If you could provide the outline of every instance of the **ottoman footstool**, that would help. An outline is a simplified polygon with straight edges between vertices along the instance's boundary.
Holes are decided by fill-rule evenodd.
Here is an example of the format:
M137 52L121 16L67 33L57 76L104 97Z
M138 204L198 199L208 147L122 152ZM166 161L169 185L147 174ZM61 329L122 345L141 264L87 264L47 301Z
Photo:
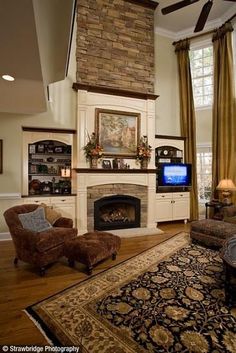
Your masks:
M87 268L88 274L92 274L93 266L99 262L111 256L113 260L115 259L121 243L121 239L117 236L107 232L96 231L94 232L90 232L85 234L65 243L64 248L64 254L68 259L69 264L72 268L74 266L74 262L77 261L84 264Z
M215 220L211 219L205 219L197 221L191 223L190 236L193 240L199 243L207 246L212 247L218 248L222 246L225 240L234 235L236 235L236 225L222 221Z

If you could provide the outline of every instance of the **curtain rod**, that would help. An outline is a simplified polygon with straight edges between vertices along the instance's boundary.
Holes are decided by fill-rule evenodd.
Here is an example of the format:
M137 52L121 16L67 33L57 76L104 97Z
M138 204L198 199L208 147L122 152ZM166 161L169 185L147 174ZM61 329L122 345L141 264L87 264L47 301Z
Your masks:
M193 36L187 38L185 39L189 39L189 40L201 37L215 32L216 29L211 29L213 30L210 30L206 32ZM230 21L236 17L236 13L234 13L234 15L229 18L222 26L226 23L230 22ZM182 40L177 40L179 41L175 41L171 44L174 45L175 45L181 41Z

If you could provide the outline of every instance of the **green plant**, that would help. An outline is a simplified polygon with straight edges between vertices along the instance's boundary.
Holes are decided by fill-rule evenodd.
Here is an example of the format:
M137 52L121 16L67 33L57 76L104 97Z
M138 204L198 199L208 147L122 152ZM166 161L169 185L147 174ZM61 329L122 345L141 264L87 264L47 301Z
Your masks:
M95 133L93 132L90 137L88 134L88 142L83 148L85 155L86 159L89 160L92 158L101 158L103 154L103 149L99 144L96 137Z

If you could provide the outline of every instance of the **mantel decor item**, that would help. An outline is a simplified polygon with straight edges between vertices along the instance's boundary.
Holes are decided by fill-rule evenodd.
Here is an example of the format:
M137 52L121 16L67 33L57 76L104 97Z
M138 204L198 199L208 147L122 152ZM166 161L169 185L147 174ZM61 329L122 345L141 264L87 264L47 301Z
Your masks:
M90 167L94 169L95 168L97 168L97 164L99 159L102 158L103 154L103 149L100 144L99 144L96 136L94 132L93 132L90 137L88 134L88 141L87 143L83 148L85 155L86 159L90 162Z
M217 190L221 190L222 192L223 201L222 199L223 204L228 205L232 204L231 203L231 198L233 190L234 191L236 191L236 187L235 185L231 179L221 179L219 183L216 188Z
M138 113L111 110L101 109L97 108L95 112L95 130L98 141L103 147L103 151L105 156L112 157L135 158L136 156L137 145L139 140L140 132L140 114Z
M140 163L141 170L142 169L147 169L148 167L148 163L151 157L151 155L152 147L149 145L147 136L145 135L143 135L140 139L139 144L137 148L137 159Z

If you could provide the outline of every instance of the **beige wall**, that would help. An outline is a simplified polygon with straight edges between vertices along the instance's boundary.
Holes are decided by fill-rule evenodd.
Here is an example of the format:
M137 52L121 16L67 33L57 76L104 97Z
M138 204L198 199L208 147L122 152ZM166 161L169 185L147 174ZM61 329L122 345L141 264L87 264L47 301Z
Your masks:
M76 92L72 90L72 85L76 78L75 41L75 36L72 43L70 63L68 70L68 75L66 79L50 85L49 87L50 95L50 100L47 111L43 113L35 115L25 115L0 113L0 137L3 141L3 172L0 176L0 233L7 232L8 230L3 217L4 210L14 205L22 203L20 199L14 199L14 195L8 194L21 194L22 190L22 126L33 127L76 129ZM13 103L14 105L14 96L12 98Z
M174 41L169 38L155 34L155 93L159 95L156 101L156 134L167 135L174 135L179 136L180 132L179 119L179 106L178 83L178 76L176 55L172 43Z
M76 92L72 90L72 85L75 80L76 75L75 48L75 39L74 37L71 53L71 59L69 64L68 75L65 80L49 85L50 97L50 102L48 102L48 108L46 112L34 115L25 115L0 113L0 139L3 139L3 174L0 174L0 197L2 193L21 193L22 175L21 177L22 143L22 126L33 127L64 128L62 129L76 129ZM13 105L14 103L14 96L13 98Z

